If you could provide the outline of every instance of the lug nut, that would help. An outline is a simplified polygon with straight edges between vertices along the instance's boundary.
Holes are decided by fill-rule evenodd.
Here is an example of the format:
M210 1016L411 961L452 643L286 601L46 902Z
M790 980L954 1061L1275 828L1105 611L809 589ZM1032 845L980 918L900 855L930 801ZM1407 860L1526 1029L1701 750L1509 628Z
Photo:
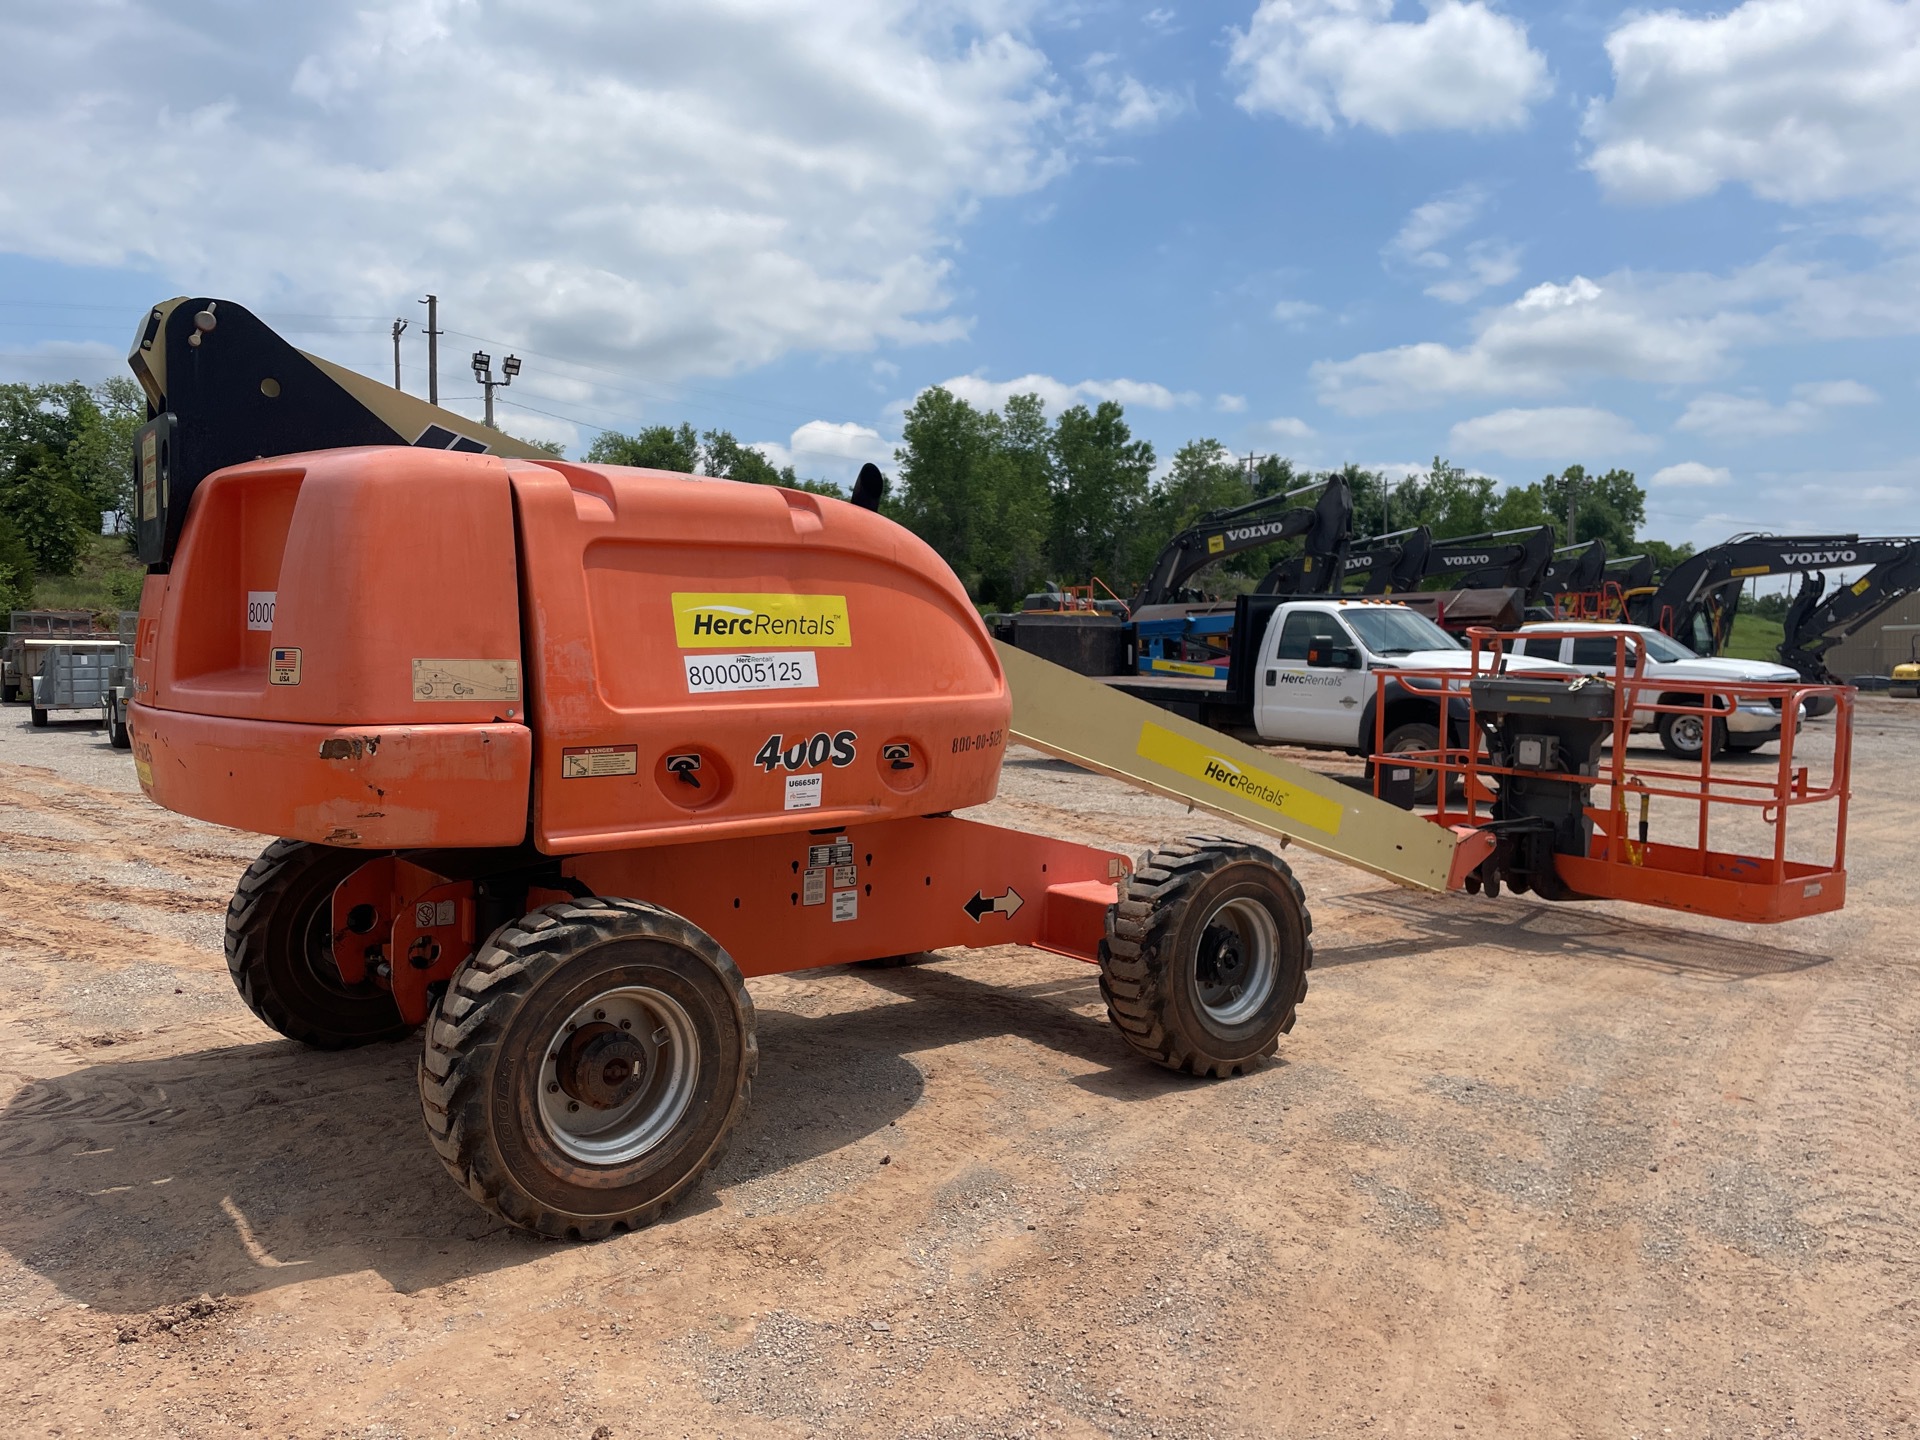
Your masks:
M596 1009L594 1013L594 1017L596 1021L603 1021L606 1017L606 1013L604 1009Z
M570 1101L567 1108L570 1113L578 1111L580 1107L578 1102Z
M629 1019L623 1019L620 1023L620 1028L624 1031L630 1031L632 1028L632 1021Z
M557 1093L560 1088L556 1082L549 1082L546 1088L549 1093Z

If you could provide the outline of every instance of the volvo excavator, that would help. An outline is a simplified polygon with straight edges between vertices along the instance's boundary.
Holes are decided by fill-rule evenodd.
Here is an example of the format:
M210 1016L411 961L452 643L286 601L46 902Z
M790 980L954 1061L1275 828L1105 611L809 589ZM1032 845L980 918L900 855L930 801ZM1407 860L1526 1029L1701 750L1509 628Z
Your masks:
M197 296L157 305L141 324L130 360L148 401L135 452L138 543L145 564L128 723L139 786L165 808L273 839L240 879L226 918L227 962L242 999L268 1027L315 1048L412 1041L426 1136L456 1182L494 1215L539 1234L587 1240L649 1223L696 1186L742 1116L757 1067L751 976L974 946L1027 946L1095 964L1117 1045L1169 1069L1219 1078L1260 1064L1294 1025L1313 955L1305 891L1273 848L1200 834L1138 856L959 818L995 796L1006 750L1015 741L1413 888L1619 899L1769 922L1836 909L1845 899L1844 858L1726 855L1705 843L1712 778L1629 773L1625 741L1637 684L1503 674L1497 640L1434 683L1437 713L1459 710L1467 746L1380 758L1453 776L1434 819L1408 811L993 641L959 580L930 546L879 513L877 473L846 502L801 491L558 459L293 348L238 304ZM1807 804L1845 804L1844 728L1830 792L1806 781L1767 800L1775 827ZM1687 845L1648 837L1646 800L1685 805ZM1334 639L1309 635L1303 676L1334 676L1351 663Z
M1821 658L1831 645L1865 625L1920 585L1920 537L1864 537L1854 534L1791 536L1747 533L1682 560L1653 588L1629 593L1633 621L1662 630L1704 656L1721 654L1730 638L1743 586L1756 577L1790 574L1804 577L1788 610L1779 658L1812 683L1835 683ZM1827 573L1862 568L1864 575L1827 593Z
M1150 618L1156 607L1194 603L1208 598L1184 588L1205 567L1240 553L1298 537L1303 541L1300 551L1273 567L1262 582L1263 593L1322 594L1335 589L1343 570L1352 511L1352 494L1345 479L1336 475L1320 487L1306 487L1205 514L1164 546L1128 607L1134 618ZM1320 496L1312 506L1289 504L1316 488Z

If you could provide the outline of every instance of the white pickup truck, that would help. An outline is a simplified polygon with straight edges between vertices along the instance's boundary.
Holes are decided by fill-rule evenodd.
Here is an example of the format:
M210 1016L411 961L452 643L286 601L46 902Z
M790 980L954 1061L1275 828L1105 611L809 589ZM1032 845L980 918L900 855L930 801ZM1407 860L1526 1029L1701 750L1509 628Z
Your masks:
M1625 636L1627 669L1631 673L1644 653L1644 677L1662 683L1655 703L1698 702L1699 692L1688 685L1740 682L1791 684L1801 681L1797 672L1783 665L1725 657L1704 657L1660 631L1646 627L1585 622L1543 622L1533 628L1549 633L1515 642L1514 654L1556 660L1584 673L1612 676L1617 668L1617 636ZM1781 717L1777 702L1743 700L1712 720L1713 753L1754 751L1779 738ZM1635 709L1634 730L1656 731L1663 747L1675 757L1698 760L1708 728L1702 715Z
M1260 741L1371 754L1377 734L1375 716L1382 697L1377 671L1468 669L1470 650L1426 617L1400 604L1369 600L1299 599L1253 595L1238 599L1227 676L1212 680L1154 676L1118 677L1108 684L1211 726ZM1439 707L1436 698L1411 694L1390 682L1384 687L1386 752L1396 753L1437 748ZM1572 674L1570 667L1539 657L1510 657L1505 663L1510 672ZM1419 772L1414 801L1424 804L1433 789L1432 772Z

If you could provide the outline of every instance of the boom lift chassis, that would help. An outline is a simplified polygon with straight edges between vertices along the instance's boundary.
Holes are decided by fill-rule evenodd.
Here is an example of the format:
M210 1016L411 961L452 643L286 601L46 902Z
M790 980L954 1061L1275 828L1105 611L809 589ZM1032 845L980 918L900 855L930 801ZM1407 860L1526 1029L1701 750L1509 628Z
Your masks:
M942 947L1021 944L1097 964L1109 1016L1127 1047L1168 1069L1224 1078L1272 1054L1306 992L1312 925L1299 883L1267 848L1193 835L1142 857L980 824L951 813L992 797L1006 743L1023 743L1422 890L1528 886L1547 898L1615 897L1734 914L1732 894L1802 892L1793 905L1746 905L1742 918L1777 919L1837 907L1845 891L1837 858L1816 890L1805 873L1705 857L1706 900L1635 883L1626 831L1592 803L1603 711L1621 757L1634 687L1548 685L1533 698L1565 721L1518 732L1489 719L1463 751L1374 756L1377 789L1416 764L1465 770L1469 810L1425 818L988 639L958 584L934 554L875 515L816 497L528 457L504 437L294 351L238 306L200 299L156 307L133 355L151 412L136 448L138 531L147 562L129 721L140 784L159 804L231 827L280 834L241 879L228 913L228 963L243 998L267 1024L306 1044L331 1049L425 1033L419 1088L428 1137L462 1187L508 1221L551 1237L593 1238L650 1222L699 1181L744 1110L758 1059L747 977L840 963L900 963ZM667 586L770 585L768 563L794 594L672 595L675 613L745 615L756 600L784 625L854 624L875 641L865 653L821 648L785 690L700 695L711 654L689 654L684 691L671 639L588 651L584 535L598 548L594 583L666 611ZM405 534L422 589L384 625L355 624L327 544L377 543ZM413 692L388 688L405 651L485 629L488 593L516 621L495 636L519 661L412 660ZM1468 684L1488 717L1518 690L1498 673L1497 648ZM456 496L471 535L436 541L438 495ZM822 722L804 739L780 730L754 754L750 737L805 718ZM757 675L766 656L738 655L721 668ZM486 543L519 578L488 574ZM1530 761L1522 741L1560 740Z

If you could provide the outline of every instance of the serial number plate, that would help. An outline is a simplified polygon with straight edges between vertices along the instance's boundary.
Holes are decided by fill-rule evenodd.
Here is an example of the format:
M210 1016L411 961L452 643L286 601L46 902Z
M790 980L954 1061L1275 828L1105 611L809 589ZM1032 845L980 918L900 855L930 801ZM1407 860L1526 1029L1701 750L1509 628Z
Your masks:
M707 656L683 655L689 694L819 687L815 652L790 652L779 654L742 654Z

